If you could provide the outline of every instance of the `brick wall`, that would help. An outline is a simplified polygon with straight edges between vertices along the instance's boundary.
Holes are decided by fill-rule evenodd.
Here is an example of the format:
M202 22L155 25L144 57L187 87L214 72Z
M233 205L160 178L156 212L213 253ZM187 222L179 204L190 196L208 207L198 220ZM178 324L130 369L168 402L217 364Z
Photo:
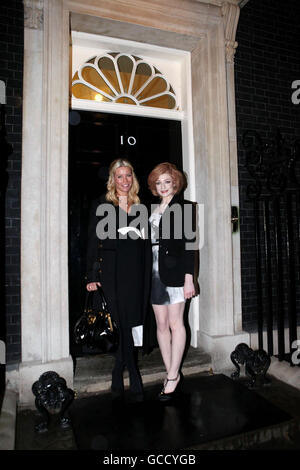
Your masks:
M242 296L243 324L245 329L251 329L256 319L256 282L254 236L254 223L252 203L247 201L246 190L248 183L252 181L245 166L245 151L242 145L242 136L245 130L249 129L259 131L265 143L272 138L274 133L278 127L289 145L300 135L300 105L293 104L291 98L293 91L291 85L294 80L300 80L300 53L299 46L300 2L296 0L250 0L241 11L236 38L238 45L235 60L236 100L238 149L240 202L241 242Z
M5 292L1 291L1 296L5 295L5 312L1 309L0 316L6 316L6 325L5 329L7 358L8 363L19 361L21 348L20 339L20 199L21 165L22 119L22 94L24 33L23 4L22 0L1 0L0 5L0 77L6 84L6 122L7 140L13 147L13 152L8 158L7 166L8 182L5 200L5 219L4 223L5 229Z

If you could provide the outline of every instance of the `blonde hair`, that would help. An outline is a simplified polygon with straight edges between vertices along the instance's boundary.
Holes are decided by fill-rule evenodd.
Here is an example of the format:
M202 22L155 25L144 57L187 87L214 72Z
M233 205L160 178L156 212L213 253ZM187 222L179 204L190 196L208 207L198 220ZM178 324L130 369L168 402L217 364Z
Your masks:
M114 177L116 170L121 167L127 167L131 169L133 180L132 185L128 194L128 205L130 206L133 204L139 204L140 200L138 196L139 189L139 184L131 164L128 160L119 158L115 160L110 164L109 171L109 176L107 184L106 200L111 202L118 207L119 201L117 194Z

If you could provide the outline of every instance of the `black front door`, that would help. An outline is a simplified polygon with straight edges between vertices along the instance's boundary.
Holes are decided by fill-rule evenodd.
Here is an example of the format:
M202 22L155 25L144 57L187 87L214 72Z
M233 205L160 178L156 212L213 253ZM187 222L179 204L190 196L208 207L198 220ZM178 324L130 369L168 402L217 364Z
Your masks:
M181 122L178 121L85 111L71 111L69 122L69 300L70 322L70 343L71 355L78 356L82 354L81 348L75 345L72 336L73 327L84 306L85 290L85 284L84 280L86 265L87 227L89 210L92 200L105 193L109 165L115 158L127 158L132 164L140 184L140 197L142 202L148 204L154 201L147 186L147 176L157 163L168 161L176 164L178 168L182 169Z

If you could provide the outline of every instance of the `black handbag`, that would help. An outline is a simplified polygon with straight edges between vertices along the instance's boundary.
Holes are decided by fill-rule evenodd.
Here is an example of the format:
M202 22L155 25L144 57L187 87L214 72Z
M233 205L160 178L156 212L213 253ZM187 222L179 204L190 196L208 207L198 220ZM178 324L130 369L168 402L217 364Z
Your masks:
M115 322L112 318L108 308L107 303L102 288L98 287L97 291L91 291L87 292L84 311L83 315L76 322L74 329L74 338L76 343L86 347L88 352L103 353L111 353L117 350L119 342L118 330Z

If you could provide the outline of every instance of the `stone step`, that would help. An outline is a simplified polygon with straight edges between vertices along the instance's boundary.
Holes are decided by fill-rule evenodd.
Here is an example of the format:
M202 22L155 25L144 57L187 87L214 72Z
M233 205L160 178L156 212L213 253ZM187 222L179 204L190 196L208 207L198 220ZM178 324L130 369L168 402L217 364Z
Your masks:
M111 385L111 373L114 363L114 358L109 355L85 355L87 356L77 358L75 362L74 389L78 397L89 394L98 393L109 390ZM157 347L148 355L143 356L139 353L139 368L145 385L151 383L162 381L165 377L165 369L161 357L160 351ZM210 371L212 367L211 359L209 355L201 349L190 347L184 360L182 369L183 375L189 375L201 372ZM129 380L127 370L124 373L124 383L125 387L129 387Z

